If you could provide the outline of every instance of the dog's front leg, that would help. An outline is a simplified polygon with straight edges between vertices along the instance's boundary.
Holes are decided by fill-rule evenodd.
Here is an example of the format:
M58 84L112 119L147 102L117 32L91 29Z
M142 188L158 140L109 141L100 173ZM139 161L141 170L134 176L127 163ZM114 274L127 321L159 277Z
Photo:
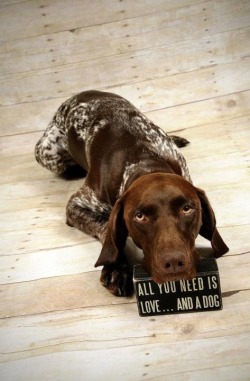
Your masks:
M84 185L79 191L72 195L68 202L66 209L66 223L70 226L74 227L93 237L97 238L103 243L105 239L108 221L111 210L109 206L98 201L93 191L88 187Z
M71 197L67 205L66 212L66 221L69 226L73 226L82 231L100 240L103 246L102 253L106 251L106 258L102 257L96 265L104 265L101 273L100 282L108 291L117 296L127 296L131 294L133 290L132 277L132 272L127 263L127 260L122 248L119 249L120 252L114 260L115 261L110 261L109 255L112 255L112 247L107 247L107 243L108 222L111 210L109 205L101 203L96 197L93 191L85 185Z
M124 262L118 263L111 265L104 265L101 274L100 281L103 286L111 293L116 296L130 296L133 292L132 270L130 269L128 264L125 259Z

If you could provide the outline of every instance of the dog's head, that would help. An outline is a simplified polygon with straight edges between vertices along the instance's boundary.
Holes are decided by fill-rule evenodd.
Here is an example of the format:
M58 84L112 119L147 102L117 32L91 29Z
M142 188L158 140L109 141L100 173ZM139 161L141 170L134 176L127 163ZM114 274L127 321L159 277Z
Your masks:
M128 235L131 237L136 245L144 251L143 267L151 274L153 280L159 283L181 279L190 279L196 276L196 266L198 255L195 249L195 239L199 233L211 242L215 258L227 253L228 249L216 228L216 222L213 210L204 192L194 186L179 175L162 173L153 173L141 177L135 181L113 207L108 224L107 233L101 253L96 266L111 264L118 262Z

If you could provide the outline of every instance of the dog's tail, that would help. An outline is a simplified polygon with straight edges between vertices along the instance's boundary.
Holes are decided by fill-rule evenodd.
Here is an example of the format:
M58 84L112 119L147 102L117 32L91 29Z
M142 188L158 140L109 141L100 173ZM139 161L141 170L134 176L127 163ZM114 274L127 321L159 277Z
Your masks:
M184 138L177 136L173 135L169 135L170 137L174 142L177 146L177 147L181 148L187 146L190 142Z

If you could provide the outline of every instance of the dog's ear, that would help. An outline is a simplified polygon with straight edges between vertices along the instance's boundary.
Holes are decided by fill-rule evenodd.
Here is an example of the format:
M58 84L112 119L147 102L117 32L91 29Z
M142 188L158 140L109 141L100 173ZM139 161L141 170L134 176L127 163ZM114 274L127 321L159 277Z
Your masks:
M225 244L216 227L216 221L214 213L212 208L206 195L204 191L196 187L196 190L200 200L202 209L202 225L199 234L205 238L211 241L211 243L214 253L215 259L225 254L229 249L226 244Z
M125 222L123 218L123 197L122 199L117 200L111 212L108 223L106 236L104 242L100 255L95 265L95 267L113 264L119 261L119 256L123 255L123 249L126 243L126 238L127 240L128 233Z

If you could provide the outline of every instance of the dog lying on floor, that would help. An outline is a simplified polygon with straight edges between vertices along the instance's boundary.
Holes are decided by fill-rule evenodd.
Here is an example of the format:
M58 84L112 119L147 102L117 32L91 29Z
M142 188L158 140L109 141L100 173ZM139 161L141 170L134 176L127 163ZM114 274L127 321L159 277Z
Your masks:
M130 236L136 245L144 251L143 266L151 275L154 281L160 283L181 279L190 279L196 276L196 266L199 256L195 248L195 239L198 233L210 241L216 258L226 253L228 249L217 230L214 213L204 191L193 186L185 160L178 148L188 143L185 139L169 136L155 125L128 101L121 97L112 93L95 91L86 91L71 98L61 105L42 137L35 146L35 155L38 163L57 174L61 174L75 165L82 167L87 173L83 186L70 198L66 209L67 223L99 239L102 244L102 249L95 266L103 266L100 282L112 293L119 296L128 295L132 292L132 273L128 265L124 249L127 237Z

